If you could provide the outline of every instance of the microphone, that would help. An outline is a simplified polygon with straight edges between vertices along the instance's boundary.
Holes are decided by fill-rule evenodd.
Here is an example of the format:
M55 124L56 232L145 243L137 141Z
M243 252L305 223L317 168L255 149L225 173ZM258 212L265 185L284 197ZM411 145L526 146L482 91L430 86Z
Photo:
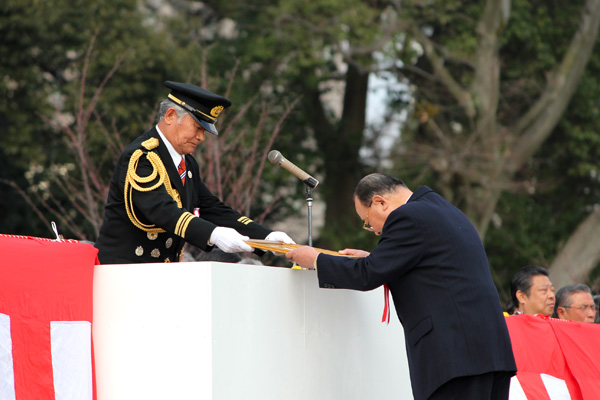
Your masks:
M316 188L319 183L319 181L314 178L292 163L284 158L280 152L276 150L273 150L268 153L268 160L272 163L278 165L282 167L294 175L301 180L307 185L312 188Z

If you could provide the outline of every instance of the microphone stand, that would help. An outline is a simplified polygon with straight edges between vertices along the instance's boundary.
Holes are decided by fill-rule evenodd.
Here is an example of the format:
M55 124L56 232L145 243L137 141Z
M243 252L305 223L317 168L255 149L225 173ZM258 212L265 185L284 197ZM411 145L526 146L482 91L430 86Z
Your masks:
M305 184L306 192L306 198L308 210L308 246L312 246L312 204L313 200L312 193L312 188L308 185Z

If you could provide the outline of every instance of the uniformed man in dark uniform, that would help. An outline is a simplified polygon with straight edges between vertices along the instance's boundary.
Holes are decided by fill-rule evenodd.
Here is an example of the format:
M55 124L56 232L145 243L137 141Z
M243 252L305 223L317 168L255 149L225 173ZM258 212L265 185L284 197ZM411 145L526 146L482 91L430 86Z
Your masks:
M271 230L242 215L223 203L209 191L200 178L199 166L191 154L199 143L204 141L206 131L218 136L215 124L220 113L232 104L230 100L193 85L168 81L164 83L172 92L160 103L158 124L130 144L120 156L111 181L102 227L95 245L99 250L100 263L172 262L181 260L184 243L188 242L203 250L210 250L214 245L226 252L249 252L253 250L245 241L249 238L274 240L295 243L285 232Z

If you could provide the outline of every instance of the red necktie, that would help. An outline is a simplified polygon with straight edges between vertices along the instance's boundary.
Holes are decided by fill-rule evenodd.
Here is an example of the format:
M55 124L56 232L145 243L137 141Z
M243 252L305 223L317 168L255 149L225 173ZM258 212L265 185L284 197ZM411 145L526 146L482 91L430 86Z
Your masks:
M178 172L182 181L183 185L185 185L186 171L186 169L185 160L183 156L182 159L178 167Z
M383 315L382 318L382 322L384 322L389 325L390 319L390 313L389 292L389 288L388 284L384 284L384 302L385 302Z

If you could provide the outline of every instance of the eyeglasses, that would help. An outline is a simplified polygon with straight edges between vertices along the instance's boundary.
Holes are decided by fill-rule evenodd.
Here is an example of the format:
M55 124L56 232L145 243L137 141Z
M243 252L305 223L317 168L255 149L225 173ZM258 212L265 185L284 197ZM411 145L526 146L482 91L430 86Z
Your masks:
M559 306L567 309L572 308L578 310L580 310L586 312L589 310L596 311L594 312L598 311L598 306L597 306L594 304L590 304L586 305L583 305L575 307L576 306Z
M369 224L368 218L372 203L373 202L371 202L365 218L363 222L363 229L368 230L366 231L374 232L374 228Z

